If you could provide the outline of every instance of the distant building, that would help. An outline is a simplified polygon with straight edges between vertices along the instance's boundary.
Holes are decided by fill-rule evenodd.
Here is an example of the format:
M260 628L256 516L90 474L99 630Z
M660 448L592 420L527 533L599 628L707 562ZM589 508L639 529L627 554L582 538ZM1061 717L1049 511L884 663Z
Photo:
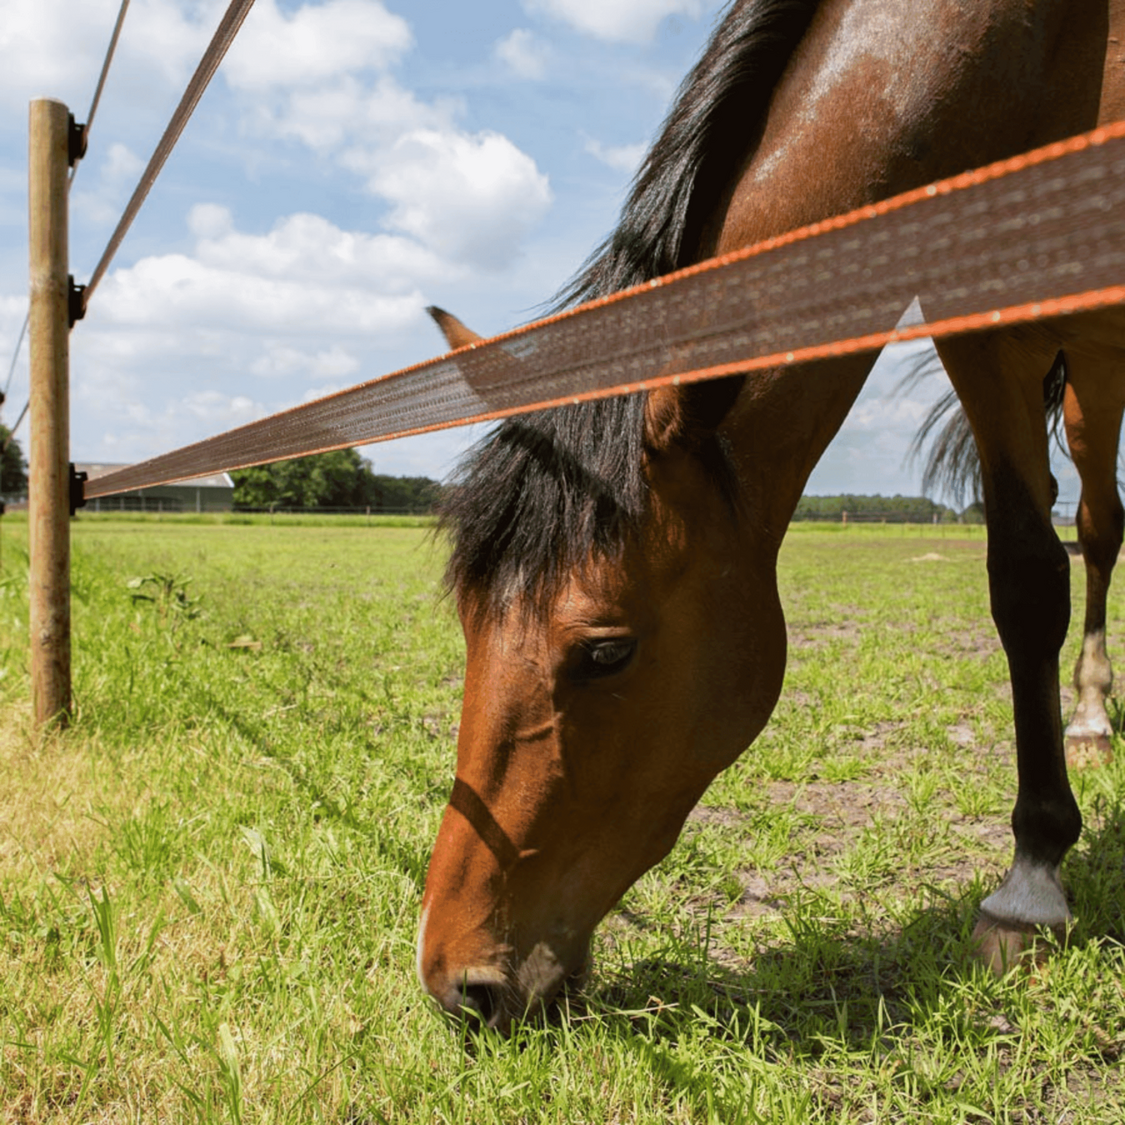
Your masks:
M173 484L144 488L91 499L87 501L86 510L95 512L118 511L175 512L209 512L230 511L232 507L234 484L229 475L225 473L199 477ZM90 481L127 466L121 464L75 464L76 471L87 473Z

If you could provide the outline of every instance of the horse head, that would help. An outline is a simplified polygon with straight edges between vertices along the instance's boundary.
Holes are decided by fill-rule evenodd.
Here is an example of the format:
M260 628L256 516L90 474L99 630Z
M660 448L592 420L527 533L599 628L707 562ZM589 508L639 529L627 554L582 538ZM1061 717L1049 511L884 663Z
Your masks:
M586 965L592 930L628 887L670 850L689 812L711 780L744 749L768 718L780 689L786 643L771 554L745 550L742 498L716 431L742 385L739 380L567 408L508 421L474 457L451 502L454 543L451 577L466 642L467 664L454 787L430 861L418 945L421 982L446 1010L499 1027L548 1000ZM622 479L632 442L640 449L634 483Z

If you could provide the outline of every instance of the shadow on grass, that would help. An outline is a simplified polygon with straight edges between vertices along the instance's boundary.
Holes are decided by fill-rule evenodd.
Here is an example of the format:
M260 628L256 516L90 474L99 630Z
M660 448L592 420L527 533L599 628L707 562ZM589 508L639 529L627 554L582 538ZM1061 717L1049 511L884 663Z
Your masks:
M704 1022L713 1036L737 1043L777 1063L789 1059L815 1060L828 1052L875 1056L919 1031L935 1018L977 1022L986 1030L1005 1025L998 1015L1003 985L973 959L970 940L979 901L987 889L974 883L955 899L933 891L931 901L902 926L876 919L863 933L826 898L813 893L792 896L782 910L787 939L758 953L750 970L730 970L714 957L709 925L700 925L696 932L668 938L665 952L619 968L587 997L571 1001L571 1013L607 1020L623 1033L642 1030L651 1044L675 1045L688 1031L686 1024ZM1064 873L1076 921L1069 945L1125 944L1125 807L1118 803L1096 808L1092 826L1065 864ZM971 984L997 1007L949 1016L958 994Z
M1125 807L1120 800L1107 801L1097 797L1081 839L1064 864L1063 874L1077 923L1071 940L1082 945L1091 940L1105 939L1125 945Z
M908 1072L911 1047L925 1052L936 1037L974 1045L949 1047L949 1054L980 1048L1014 1033L1004 1014L1004 988L971 959L969 942L980 898L990 889L972 881L954 898L932 889L901 923L881 912L876 902L858 916L814 890L791 895L782 910L783 927L746 967L724 964L711 918L699 917L681 933L666 933L656 954L632 961L620 950L616 964L600 970L589 990L564 997L562 1005L514 1030L514 1049L544 1035L558 1048L583 1035L584 1025L609 1040L675 1091L707 1092L715 1054L737 1060L729 1065L836 1067L845 1056L870 1069ZM1125 805L1096 799L1087 829L1063 871L1078 922L1070 940L1076 945L1125 942ZM247 741L285 770L295 789L322 815L356 833L421 886L431 840L408 840L328 793L302 764L271 749L267 726L215 703L227 722ZM510 1048L489 1047L490 1032L462 1038L468 1055ZM831 1113L834 1095L828 1082L812 1096L816 1112ZM650 934L663 932L655 921L625 912L624 918ZM691 1053L703 1040L708 1048Z
M749 971L731 970L714 959L698 935L684 935L667 953L626 966L600 995L591 995L591 1006L607 1012L646 1013L624 1017L635 1022L640 1018L657 1038L677 1038L684 1019L707 1018L715 1034L743 1039L745 1027L757 1029L751 1046L775 1057L819 1057L829 1040L853 1050L869 1050L873 1038L889 1026L901 1026L916 1018L920 1000L926 1007L937 1002L940 989L950 973L957 973L966 951L975 913L969 899L939 901L927 907L900 930L856 934L848 931L853 922L835 915L836 908L823 896L793 896L783 907L784 934L776 945L758 952Z
M315 811L316 817L328 820L364 839L391 867L404 873L416 884L420 895L425 879L431 841L421 839L405 843L392 832L383 830L376 818L357 815L351 804L341 800L322 787L313 775L291 756L278 753L265 723L228 708L218 698L211 696L208 701L213 712L249 746L255 747L258 752L284 771L295 788Z

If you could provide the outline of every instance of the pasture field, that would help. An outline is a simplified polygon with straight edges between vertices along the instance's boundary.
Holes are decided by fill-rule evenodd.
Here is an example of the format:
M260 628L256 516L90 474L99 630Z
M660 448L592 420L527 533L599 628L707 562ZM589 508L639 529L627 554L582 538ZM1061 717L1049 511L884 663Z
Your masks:
M1125 749L1113 766L1075 778L1087 829L1065 867L1078 921L1068 946L997 981L964 956L976 905L1007 865L1014 780L1006 667L988 617L983 532L949 528L795 527L780 560L791 652L783 699L762 738L709 789L669 858L639 882L597 932L592 978L556 1018L528 1022L509 1040L458 1035L423 998L414 976L415 930L426 863L453 773L463 647L451 604L439 598L442 550L416 522L78 518L74 525L75 724L38 740L28 723L26 524L6 516L0 540L0 1123L349 1123L1120 1122L1125 1119ZM1112 605L1111 646L1121 664L1125 621ZM1083 573L1074 565L1074 605L1080 622ZM1071 665L1079 642L1073 625L1063 661Z

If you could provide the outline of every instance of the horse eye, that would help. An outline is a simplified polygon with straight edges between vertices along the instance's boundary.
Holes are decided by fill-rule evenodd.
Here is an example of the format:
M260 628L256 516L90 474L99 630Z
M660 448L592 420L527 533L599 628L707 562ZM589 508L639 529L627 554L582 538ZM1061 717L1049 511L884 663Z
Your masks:
M581 648L581 653L576 672L578 679L593 679L607 677L623 671L631 662L636 650L637 644L635 638L625 637L586 642Z

